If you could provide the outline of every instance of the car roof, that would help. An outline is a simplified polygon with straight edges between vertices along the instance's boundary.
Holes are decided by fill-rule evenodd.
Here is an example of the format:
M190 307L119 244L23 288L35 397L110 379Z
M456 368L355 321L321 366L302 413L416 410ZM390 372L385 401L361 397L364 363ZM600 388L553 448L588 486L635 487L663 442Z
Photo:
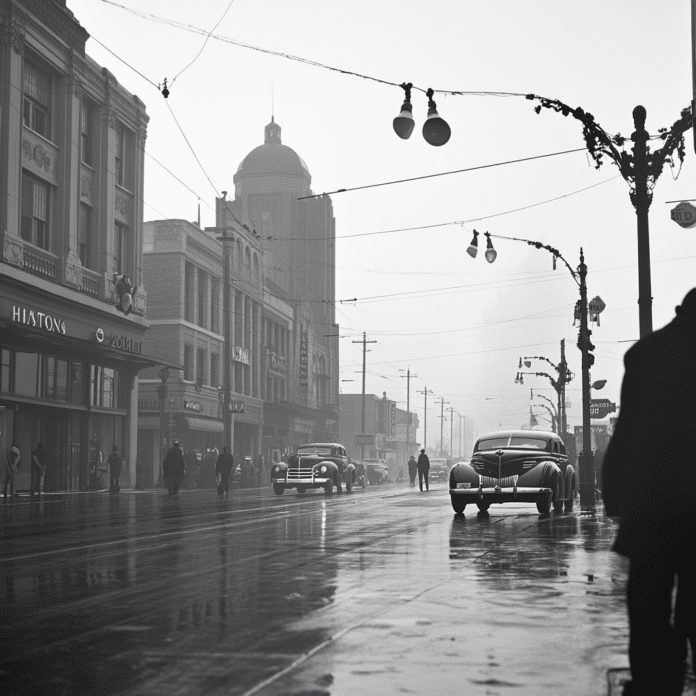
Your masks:
M343 445L336 443L308 443L306 444L302 444L297 448L310 447L343 447Z
M550 431L532 430L504 430L502 431L497 431L484 434L478 437L476 441L487 439L507 437L513 436L520 437L531 437L548 438L556 440L562 440L557 434Z

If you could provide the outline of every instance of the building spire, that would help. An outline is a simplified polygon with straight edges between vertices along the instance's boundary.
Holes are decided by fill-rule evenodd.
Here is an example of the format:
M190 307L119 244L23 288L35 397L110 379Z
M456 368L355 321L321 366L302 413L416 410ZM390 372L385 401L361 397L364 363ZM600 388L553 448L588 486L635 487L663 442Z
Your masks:
M281 127L275 123L273 115L271 121L265 128L265 144L281 144Z

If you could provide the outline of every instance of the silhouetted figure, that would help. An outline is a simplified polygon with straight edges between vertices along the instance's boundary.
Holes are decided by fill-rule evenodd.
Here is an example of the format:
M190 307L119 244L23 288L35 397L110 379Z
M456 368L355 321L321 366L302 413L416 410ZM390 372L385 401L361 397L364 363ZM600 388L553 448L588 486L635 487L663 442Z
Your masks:
M5 445L0 432L0 473L3 477L3 497L7 498L8 485L10 492L10 497L19 497L19 495L14 489L15 477L19 471L21 460L20 452L18 447L14 446L10 448Z
M185 474L185 464L184 455L179 446L179 441L175 440L172 446L168 452L163 463L163 475L168 489L169 497L177 496L181 484Z
M265 463L263 455L259 453L256 458L255 462L256 484L259 488L262 484L262 481L264 474Z
M120 476L123 460L116 445L113 445L112 451L107 460L109 466L110 480L109 493L120 493Z
M417 462L417 467L419 483L419 487L422 493L424 482L426 491L429 491L429 483L428 474L430 467L429 457L425 454L425 450L421 449Z
M217 458L216 467L215 471L218 478L217 494L221 496L229 491L229 478L234 464L233 459L233 455L229 453L227 447L223 447L223 451Z
M620 415L603 461L603 491L606 515L620 518L619 530L613 549L631 560L626 594L630 628L629 652L632 680L625 686L624 695L644 694L677 695L682 693L688 639L694 652L696 645L693 556L696 545L696 473L694 442L696 430L696 412L694 401L696 388L696 292L694 287L676 310L677 317L665 327L643 338L626 353ZM673 610L671 595L677 582L676 603Z
M408 469L410 481L410 486L415 486L415 483L418 470L418 465L417 461L412 454L408 462Z
M42 442L38 442L31 456L31 471L30 496L33 500L35 494L41 496L41 480L45 473L47 457Z

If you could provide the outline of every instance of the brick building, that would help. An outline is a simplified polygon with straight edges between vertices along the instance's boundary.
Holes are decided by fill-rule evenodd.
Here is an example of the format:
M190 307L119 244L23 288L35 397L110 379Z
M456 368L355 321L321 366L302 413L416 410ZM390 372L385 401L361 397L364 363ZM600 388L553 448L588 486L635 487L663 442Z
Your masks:
M144 144L148 119L143 102L120 86L114 76L84 53L89 35L62 0L6 0L0 7L0 255L0 440L19 446L25 463L40 440L48 453L45 490L84 490L101 486L100 473L113 446L117 445L127 462L121 484L134 483L137 428L137 372L153 362L143 356L146 298L142 280L142 217ZM17 486L29 487L29 465L22 467Z

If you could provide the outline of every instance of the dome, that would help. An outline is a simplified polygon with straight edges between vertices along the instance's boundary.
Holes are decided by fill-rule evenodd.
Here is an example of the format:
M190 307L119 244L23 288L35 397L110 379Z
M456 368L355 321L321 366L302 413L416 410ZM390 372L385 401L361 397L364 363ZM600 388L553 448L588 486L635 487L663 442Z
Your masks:
M305 179L307 183L311 183L311 176L306 164L298 154L291 148L281 143L281 128L273 119L265 128L265 135L264 144L255 148L242 160L234 177L235 184L245 177L276 175L285 175L301 177Z

